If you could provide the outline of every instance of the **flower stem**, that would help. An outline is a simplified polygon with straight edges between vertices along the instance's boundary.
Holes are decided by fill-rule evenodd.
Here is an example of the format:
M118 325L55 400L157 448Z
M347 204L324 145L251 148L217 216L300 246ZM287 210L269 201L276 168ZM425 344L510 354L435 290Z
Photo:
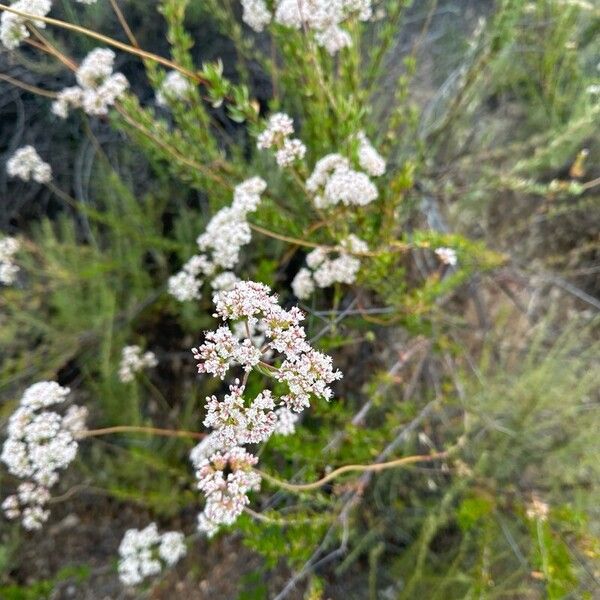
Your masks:
M79 434L79 439L102 436L117 433L144 433L158 436L169 437L185 437L197 439L203 439L206 435L205 433L180 430L172 430L152 427L136 426L121 425L92 430L87 430Z

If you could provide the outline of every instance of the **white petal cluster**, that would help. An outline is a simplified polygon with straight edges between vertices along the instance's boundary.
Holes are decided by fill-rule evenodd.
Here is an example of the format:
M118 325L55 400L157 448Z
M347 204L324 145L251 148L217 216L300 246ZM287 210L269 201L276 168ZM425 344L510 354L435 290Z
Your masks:
M0 41L7 49L14 49L18 47L22 41L31 35L25 25L28 21L28 19L7 11L3 11L0 20ZM11 8L26 13L37 16L45 17L50 11L52 4L52 0L18 0L10 5ZM32 20L33 24L38 28L45 28L45 22L38 20Z
M292 435L295 431L295 426L299 419L299 415L286 407L282 407L275 411L275 414L277 418L277 422L275 428L274 433L284 436Z
M13 520L20 519L24 528L28 530L39 530L48 519L50 514L48 510L44 508L50 499L50 493L46 487L28 481L22 483L18 486L17 493L9 496L3 501L2 508L7 519Z
M270 23L272 16L266 5L265 0L241 0L242 7L243 9L242 20L256 32L260 32Z
M156 95L156 101L159 106L167 106L169 100L184 100L188 98L193 87L191 83L183 74L175 70L171 70L166 76L159 90Z
M58 95L52 106L52 111L61 118L67 118L70 108L81 108L88 114L94 116L108 115L108 110L125 92L130 85L122 73L113 73L115 55L112 50L105 48L96 48L89 53L83 61L76 72L77 86L64 88Z
M335 251L328 251L319 247L310 252L306 257L307 266L300 269L292 282L292 290L299 299L305 300L313 294L315 287L326 288L336 283L341 283L350 285L354 283L361 266L360 260L356 255L368 253L368 246L364 241L352 234L343 240Z
M136 374L146 368L152 368L158 366L158 361L155 354L149 351L142 353L142 349L137 345L126 346L122 349L121 358L118 375L121 382L126 383L133 381Z
M435 253L443 264L452 266L456 266L457 262L457 255L455 250L451 248L445 247L440 247L435 249Z
M18 149L8 160L6 166L7 174L12 177L16 177L26 181L32 180L44 184L49 183L52 179L52 171L50 165L43 161L33 146L28 145Z
M62 416L56 412L43 409L65 402L70 389L62 387L55 382L43 381L30 386L23 394L18 408L9 419L8 428L8 436L3 446L0 458L7 466L10 473L19 478L28 480L20 486L16 495L8 497L2 505L6 516L11 519L21 518L24 526L29 529L37 529L47 520L49 512L43 509L49 498L49 490L58 480L58 471L67 467L75 458L78 447L77 437L85 430L86 409L73 405Z
M245 506L249 504L248 492L260 489L261 477L251 469L257 463L258 459L241 447L231 447L229 450L212 454L209 458L204 458L195 463L197 481L197 487L206 495L206 504L203 511L198 517L198 531L205 533L209 538L213 536L221 525L232 525L241 514Z
M11 285L15 282L19 267L14 262L14 256L18 251L20 247L20 243L17 238L9 236L0 238L0 284Z
M306 333L300 324L304 317L297 307L286 310L279 306L277 298L266 285L250 281L235 283L233 289L215 294L216 317L233 324L233 331L226 325L206 334L204 344L192 349L200 373L209 373L223 379L230 368L238 365L247 373L253 369L269 370L273 378L286 385L287 393L277 399L270 390L264 390L251 400L244 399L245 386L237 380L229 388L229 393L220 400L214 395L206 398L204 426L213 428L213 433L193 450L190 456L198 471L199 487L207 496L206 508L199 518L199 529L209 535L214 534L220 524L232 524L248 502L247 492L260 486L260 477L250 469L257 459L245 451L243 445L265 442L275 433L286 435L293 433L299 412L310 405L311 396L330 400L332 393L329 384L342 377L340 371L334 371L330 357L313 349L306 340Z
M277 163L280 167L284 167L289 166L297 160L301 160L306 155L306 147L301 140L289 137L294 133L293 120L286 113L275 113L270 117L265 130L258 136L257 143L258 149L274 149Z
M317 44L323 47L332 55L336 53L341 49L352 45L352 40L348 32L340 27L348 17L356 16L360 21L368 21L372 16L371 0L279 0L276 7L274 20L280 24L297 29L306 29L314 31Z
M386 169L386 161L377 151L373 146L362 130L356 135L359 142L358 153L358 158L360 166L368 174L375 177L383 175Z
M169 293L181 302L201 298L202 277L214 277L211 283L213 290L228 290L239 280L231 270L239 262L241 248L251 241L251 230L247 219L248 215L256 210L261 201L261 195L266 188L266 182L259 177L253 177L235 187L233 201L231 206L223 208L215 214L209 222L204 233L197 238L197 243L202 254L194 256L183 266L182 270L169 278L168 287ZM225 269L220 273L216 274L219 269Z
M365 173L353 170L350 166L348 159L338 154L329 154L318 161L311 175L307 180L306 185L308 191L313 194L313 201L317 208L329 208L341 203L347 206L364 206L375 200L379 195L376 187Z
M160 534L155 523L151 523L142 530L132 529L127 530L121 542L119 549L120 560L118 566L119 577L122 583L128 586L133 586L139 584L146 578L160 573L164 567L176 564L187 553L183 534L175 531L167 532Z

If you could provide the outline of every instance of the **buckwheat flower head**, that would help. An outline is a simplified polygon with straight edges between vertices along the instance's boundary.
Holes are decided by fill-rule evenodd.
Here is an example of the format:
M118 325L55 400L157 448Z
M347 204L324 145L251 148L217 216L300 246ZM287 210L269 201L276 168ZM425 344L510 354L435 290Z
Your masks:
M259 489L261 477L251 469L257 463L257 458L240 447L233 447L226 452L218 452L201 462L196 473L199 488L206 496L206 505L198 521L198 529L210 536L214 534L220 525L230 525L239 517L245 506L249 503L248 492Z
M443 264L452 266L456 266L457 262L457 255L455 250L451 248L443 247L435 249L435 253Z
M18 486L17 493L8 497L3 501L2 508L7 519L11 520L20 519L24 528L30 530L40 530L49 517L49 511L44 508L50 498L50 494L47 488L30 482L24 482Z
M164 560L167 565L171 566L177 563L186 553L186 548L184 540L184 535L180 532L173 531L162 534L158 551L160 558Z
M17 238L9 236L0 237L0 284L9 285L13 284L15 282L17 274L20 269L14 262L14 256L18 251L20 247L20 243Z
M156 101L159 106L168 106L168 100L184 100L188 98L193 87L192 83L182 74L178 71L173 70L168 72L159 90L156 95Z
M28 21L28 19L7 11L3 11L0 17L0 40L5 47L9 49L14 49L18 47L22 41L31 35L25 25ZM37 16L45 17L50 11L52 4L52 0L18 0L10 5L13 9L26 13ZM32 23L38 28L45 28L45 22L38 20L33 20Z
M347 206L363 206L368 204L377 199L378 195L377 189L366 174L350 169L339 168L335 170L327 182L324 189L323 196L315 196L315 205L319 208L324 208L334 206L341 203Z
M334 259L328 259L317 268L313 274L314 279L318 287L323 288L329 287L335 283L342 283L350 285L355 282L357 274L360 268L360 260L357 258L344 253Z
M229 271L225 271L214 277L211 282L211 286L213 290L218 291L223 291L232 289L235 284L240 280L233 272Z
M76 72L76 78L78 86L67 87L61 91L52 106L52 112L61 118L66 118L70 108L82 108L87 114L95 116L103 116L107 114L109 109L125 92L130 84L122 73L113 73L115 53L107 48L96 48L89 53L82 62Z
M70 108L81 108L83 103L83 98L84 92L80 87L75 86L65 88L59 92L57 97L52 106L52 112L59 117L63 119L67 117Z
M228 289L237 281L237 277L230 271L239 261L241 248L251 240L251 230L247 220L248 214L256 211L261 201L261 195L266 188L266 182L259 177L253 177L235 186L232 205L217 212L208 223L206 229L196 240L199 248L204 253L191 258L183 267L182 271L170 277L168 284L169 293L180 301L198 299L202 296L200 292L203 282L199 274L209 277L214 276L212 287L216 290ZM228 271L215 275L219 268Z
M277 298L265 284L249 281L239 281L229 290L214 295L215 315L225 323L215 331L206 333L204 344L192 350L200 373L209 373L221 378L232 368L240 366L245 373L243 383L236 379L222 400L212 395L206 399L204 425L213 429L208 439L194 448L190 456L196 470L198 488L206 495L206 505L198 520L198 529L211 537L221 525L231 525L249 502L247 492L259 488L260 476L252 468L258 459L244 450L243 445L265 442L277 431L285 435L291 433L296 420L289 411L299 412L309 405L312 396L329 400L332 394L329 384L341 377L341 372L333 370L331 358L311 348L301 325L304 316L297 306L285 311L278 303ZM250 400L244 397L247 375L253 368L264 374L267 369L273 377L286 385L287 393L278 398L267 388ZM234 330L230 330L228 321L233 324Z
M125 346L122 350L120 365L118 374L120 381L126 383L134 380L135 374L146 368L152 368L158 365L158 361L154 353L148 351L143 354L140 347L136 345Z
M294 295L298 298L302 300L308 299L313 293L315 289L315 284L310 270L303 267L298 272L294 278L291 285Z
M43 508L49 499L49 488L58 481L58 470L65 469L75 458L78 446L77 440L85 429L86 409L75 406L70 406L63 417L56 412L44 409L64 402L70 390L54 382L44 381L31 386L24 392L18 407L9 419L7 431L8 436L3 445L0 460L6 464L10 472L17 477L28 480L20 484L17 495L8 497L4 502L3 507L8 518L21 518L24 527L30 529L39 529L50 513Z
M146 578L160 573L165 566L171 566L178 562L186 553L186 549L183 534L173 531L160 534L155 523L152 523L142 530L130 529L126 531L119 547L120 560L118 565L119 577L122 583L129 586L133 586L140 583Z
M277 422L273 433L285 436L292 435L295 431L295 426L300 416L286 407L283 407L278 409L275 413L277 420Z
M356 135L359 141L358 154L358 158L360 166L368 174L372 176L380 176L384 174L386 169L386 163L382 156L378 153L364 133L361 131Z
M306 182L306 186L309 191L315 193L321 188L325 186L332 173L339 169L349 169L349 160L339 154L329 154L319 160L315 165L313 172Z
M315 39L318 45L325 48L329 54L333 55L340 51L341 49L352 46L352 39L349 33L336 25L334 25L322 31L318 31L315 35Z
M259 32L263 31L264 27L270 23L272 16L265 3L264 0L241 0L243 10L242 19L245 23L251 27L254 31Z
M185 271L180 271L168 279L168 292L179 301L183 302L201 298L200 287L201 289L202 282L193 275Z
M83 88L95 88L111 75L113 71L115 57L115 53L111 50L107 48L96 48L88 53L80 65L76 72L76 79L78 84Z
M17 177L25 181L33 180L39 183L49 183L52 179L52 171L50 165L43 161L33 146L29 145L19 148L8 160L6 166L8 175L12 177Z
M213 262L224 269L232 269L239 261L239 254L242 247L251 241L251 228L245 218L245 214L239 212L230 207L226 207L217 212L207 226L206 231L197 238L197 244L201 251L211 251Z
M325 48L330 54L334 54L342 48L351 45L352 41L348 33L339 27L347 18L354 16L363 21L369 20L372 15L371 0L301 0L279 0L275 13L275 21L280 24L297 29L305 28L314 31L316 42Z
M306 155L306 147L301 140L295 138L285 140L282 147L275 153L277 164L281 167L285 167L291 165L297 160L301 160Z
M266 129L258 136L257 147L260 149L268 149L274 146L278 146L282 145L285 139L294 133L293 119L284 113L275 113L269 117Z

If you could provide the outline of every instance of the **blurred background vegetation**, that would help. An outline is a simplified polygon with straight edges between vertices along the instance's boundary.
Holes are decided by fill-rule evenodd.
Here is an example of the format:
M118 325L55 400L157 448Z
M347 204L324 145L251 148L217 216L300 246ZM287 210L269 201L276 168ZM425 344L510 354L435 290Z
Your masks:
M295 117L312 161L333 150L362 124L389 162L383 208L368 214L361 226L369 243L392 237L415 244L400 263L386 255L366 263L356 290L323 297L306 307L309 331L346 375L330 405L315 403L294 437L273 440L262 450L261 465L280 477L309 482L333 466L376 461L448 447L466 438L458 457L446 463L350 478L300 497L265 489L252 502L262 519L244 515L235 527L211 541L195 539L189 557L161 580L131 596L118 585L114 557L124 529L152 521L193 532L199 499L187 457L189 442L143 437L108 439L86 444L76 466L64 476L65 501L56 503L46 536L29 534L6 522L0 523L0 598L304 598L309 599L600 598L599 338L600 282L600 94L600 8L585 0L387 1L387 17L364 27L351 67L322 59L337 100L354 92L339 114L328 112L296 34L255 35L241 24L238 1L129 0L119 3L141 47L196 67L221 59L226 79L247 87L263 114L283 108ZM130 55L119 53L116 67L128 77L134 93L110 119L92 119L79 112L63 122L51 114L49 100L10 84L10 78L55 92L72 83L62 65L26 49L0 55L0 146L3 160L28 142L53 164L55 190L11 180L0 170L0 231L28 239L19 261L27 279L15 288L0 288L0 423L9 418L20 392L33 381L52 378L72 387L98 427L125 423L200 430L204 397L220 388L218 382L196 378L190 349L212 323L209 294L198 304L179 304L165 294L167 278L194 252L195 240L213 210L230 202L230 189L211 180L213 173L234 184L255 173L267 177L271 196L286 199L284 209L272 203L256 223L296 238L310 222L299 193L253 147L252 128L233 120L227 106L213 107L198 95L191 107L156 108L153 96L162 72ZM245 257L245 275L285 291L303 259L301 251L256 235ZM108 2L87 7L57 0L52 15L127 41ZM117 377L121 348L136 342L156 352L160 366L125 386ZM97 44L84 37L49 28L46 35L72 58L82 57ZM428 248L441 245L456 247L461 268L442 275ZM356 310L363 305L386 307L377 315ZM0 471L0 488L9 487L9 476ZM540 501L550 507L547 515L534 510Z

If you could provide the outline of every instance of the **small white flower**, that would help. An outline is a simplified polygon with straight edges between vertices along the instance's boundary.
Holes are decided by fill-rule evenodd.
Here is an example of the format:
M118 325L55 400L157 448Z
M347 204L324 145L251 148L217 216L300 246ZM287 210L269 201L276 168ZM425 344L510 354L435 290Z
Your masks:
M245 23L251 27L254 31L259 32L263 31L264 27L270 23L271 19L271 14L263 0L241 0L243 10L242 19Z
M0 40L5 47L9 49L14 49L18 47L22 41L31 35L25 24L29 21L25 18L7 11L3 11L0 17ZM52 0L18 0L10 5L12 9L37 16L44 17L49 13L52 5ZM33 20L32 23L38 28L45 28L45 22L38 20Z
M141 348L136 345L125 346L122 350L121 359L119 370L119 378L121 382L126 383L133 381L136 374L146 368L152 368L158 365L158 361L154 353L149 351L142 354Z
M39 183L49 183L52 179L52 171L50 165L43 161L33 146L29 145L18 149L7 162L6 166L8 175L12 177L17 177L25 181L33 180Z
M184 100L188 98L193 87L191 83L183 74L178 71L173 70L167 74L159 90L156 95L156 101L159 106L168 106L168 100Z
M14 262L14 256L18 251L20 247L20 243L17 238L8 236L0 238L0 284L11 285L15 282L17 274L20 269Z
M5 463L12 474L27 481L20 484L17 494L5 499L3 506L7 519L21 518L23 526L28 529L39 529L48 518L50 512L44 509L50 497L49 488L57 482L59 470L64 469L75 459L78 447L77 439L85 429L86 409L75 406L70 406L63 418L56 412L48 411L43 409L64 402L70 390L54 382L44 381L31 386L24 392L18 408L9 419L8 436L3 445L0 460Z
M371 176L380 176L384 174L386 169L386 163L382 156L377 152L362 130L356 135L359 141L358 156L359 163L362 169Z
M160 534L155 523L152 523L142 530L130 529L126 531L119 548L120 559L118 564L119 578L124 585L133 586L142 582L145 578L158 574L166 566L173 566L187 553L183 534L173 531Z
M103 116L108 114L108 110L125 92L129 86L127 79L122 73L113 73L115 55L113 51L107 48L96 48L89 53L82 62L76 72L76 78L78 86L64 88L59 94L52 106L52 112L61 118L67 118L70 108L82 108L87 114L95 116Z
M456 266L457 262L457 255L455 250L451 248L443 247L435 249L435 253L443 264L452 266Z
M315 288L315 284L310 270L306 268L301 268L296 275L292 283L292 291L296 297L302 300L308 299L313 293Z

